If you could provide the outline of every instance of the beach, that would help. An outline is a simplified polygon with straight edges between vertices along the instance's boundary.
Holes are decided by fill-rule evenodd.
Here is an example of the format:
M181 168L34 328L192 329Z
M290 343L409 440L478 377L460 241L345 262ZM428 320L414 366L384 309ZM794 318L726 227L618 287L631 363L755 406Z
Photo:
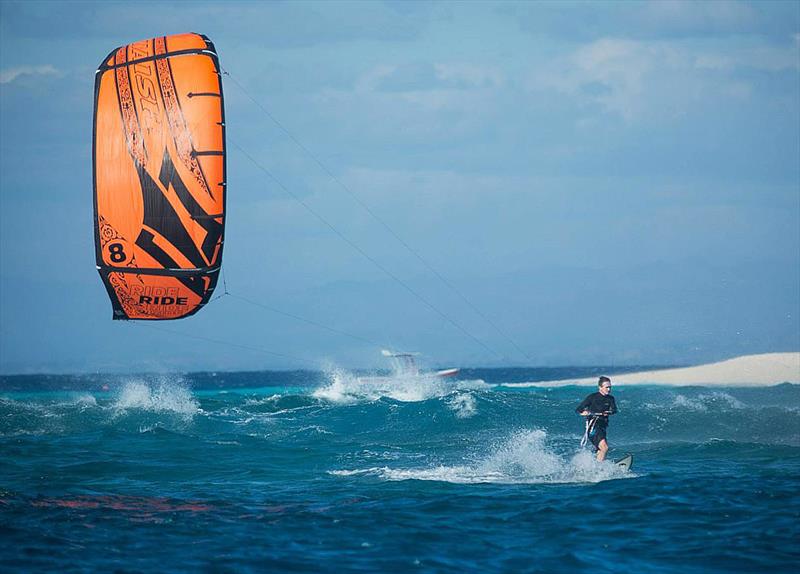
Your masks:
M681 386L697 385L702 386L768 386L783 383L800 384L800 353L769 353L737 357L724 361L696 366L617 374L611 369L607 375L612 377L614 385L628 385L639 384ZM539 386L549 387L575 385L588 385L597 383L597 377L585 377L573 379L514 383L507 385L514 387Z

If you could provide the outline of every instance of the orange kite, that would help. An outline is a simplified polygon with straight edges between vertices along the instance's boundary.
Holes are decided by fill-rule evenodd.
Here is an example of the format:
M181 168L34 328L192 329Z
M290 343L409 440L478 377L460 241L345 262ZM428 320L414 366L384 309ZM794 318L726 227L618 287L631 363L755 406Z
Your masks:
M208 302L217 282L222 261L226 192L225 131L222 85L219 62L214 45L207 37L197 34L182 34L139 41L112 51L96 72L93 152L96 265L113 304L113 319L169 320L193 315Z

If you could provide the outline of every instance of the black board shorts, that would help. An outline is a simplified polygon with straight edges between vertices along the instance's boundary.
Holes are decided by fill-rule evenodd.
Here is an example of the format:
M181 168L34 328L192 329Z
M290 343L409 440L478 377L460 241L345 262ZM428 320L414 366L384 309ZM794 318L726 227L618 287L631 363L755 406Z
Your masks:
M595 450L599 450L599 445L602 440L606 439L606 433L607 427L599 424L596 424L589 434L589 438L591 442L595 448Z

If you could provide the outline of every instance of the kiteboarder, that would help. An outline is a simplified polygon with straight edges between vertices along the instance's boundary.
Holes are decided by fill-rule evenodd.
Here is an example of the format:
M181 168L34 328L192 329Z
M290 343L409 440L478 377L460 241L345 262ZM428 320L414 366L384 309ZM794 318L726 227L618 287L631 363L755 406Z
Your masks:
M611 381L609 377L601 376L598 381L598 391L587 396L576 409L576 413L586 417L586 429L582 443L582 447L589 439L595 447L597 461L604 461L608 448L606 437L609 415L617 413L617 409L614 397L610 394L611 390Z

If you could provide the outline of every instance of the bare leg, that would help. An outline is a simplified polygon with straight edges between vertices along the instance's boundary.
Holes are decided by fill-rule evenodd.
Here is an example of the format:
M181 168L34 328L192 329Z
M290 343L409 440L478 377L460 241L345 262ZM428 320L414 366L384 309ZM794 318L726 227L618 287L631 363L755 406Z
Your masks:
M599 443L597 448L598 448L596 459L599 461L603 461L605 459L608 448L607 440L603 439Z

